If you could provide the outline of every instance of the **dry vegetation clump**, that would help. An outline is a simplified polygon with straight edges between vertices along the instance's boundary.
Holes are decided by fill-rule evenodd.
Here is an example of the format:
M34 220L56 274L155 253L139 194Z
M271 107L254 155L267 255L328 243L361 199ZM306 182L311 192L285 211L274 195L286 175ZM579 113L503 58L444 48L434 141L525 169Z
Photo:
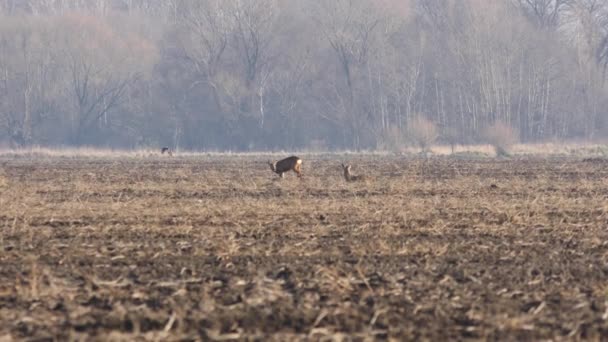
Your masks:
M2 188L8 186L8 179L3 173L1 169L0 172L0 188Z
M430 152L430 147L434 144L438 137L438 131L436 125L431 121L423 117L419 117L408 123L408 135L413 142L420 148L422 152Z
M376 175L368 182L345 182L335 155L304 155L303 180L290 173L278 181L264 162L268 156L217 156L178 158L47 158L43 160L0 157L7 178L16 179L0 193L0 339L17 340L81 339L140 340L215 340L238 339L283 340L337 339L450 340L475 339L528 340L599 339L605 338L606 300L606 262L608 169L602 158L581 162L547 158L480 159L422 158L351 154L348 161Z
M509 149L518 141L517 135L514 129L510 126L502 122L496 122L485 129L483 134L484 138L495 150L496 155L499 157L506 157L510 156Z

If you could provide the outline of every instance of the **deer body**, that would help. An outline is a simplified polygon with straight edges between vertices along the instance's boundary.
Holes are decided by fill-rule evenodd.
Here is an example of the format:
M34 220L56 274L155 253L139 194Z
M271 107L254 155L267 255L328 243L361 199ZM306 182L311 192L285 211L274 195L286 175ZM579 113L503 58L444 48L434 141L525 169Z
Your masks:
M173 154L170 148L168 147L162 147L161 150L161 154L167 153L170 156L174 155Z
M342 164L343 169L344 173L344 177L347 182L352 182L365 180L365 176L361 175L353 175L351 172L351 165L347 164L347 165Z
M302 176L301 171L302 160L296 156L292 156L278 161L268 162L272 171L278 174L282 178L284 177L284 173L292 170L300 177Z

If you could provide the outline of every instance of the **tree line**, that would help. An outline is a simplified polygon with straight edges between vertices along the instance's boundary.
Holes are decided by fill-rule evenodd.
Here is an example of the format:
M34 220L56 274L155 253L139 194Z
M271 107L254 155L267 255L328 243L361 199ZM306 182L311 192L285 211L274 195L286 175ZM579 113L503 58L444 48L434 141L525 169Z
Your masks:
M574 139L595 140L605 138L608 132L606 73L608 65L608 1L597 0L185 0L0 0L0 145L18 147L33 146L93 146L119 148L169 147L190 150L398 149L412 142L422 127L433 131L432 138L444 143L484 143L487 128L497 124L512 129L520 142Z

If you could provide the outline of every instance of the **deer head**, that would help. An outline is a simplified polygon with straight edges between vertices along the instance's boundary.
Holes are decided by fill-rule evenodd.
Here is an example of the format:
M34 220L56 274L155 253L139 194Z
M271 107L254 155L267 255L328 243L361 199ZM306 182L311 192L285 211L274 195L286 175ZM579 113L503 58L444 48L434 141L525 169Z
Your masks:
M276 172L276 163L278 162L274 161L268 161L268 163L270 167L273 172Z

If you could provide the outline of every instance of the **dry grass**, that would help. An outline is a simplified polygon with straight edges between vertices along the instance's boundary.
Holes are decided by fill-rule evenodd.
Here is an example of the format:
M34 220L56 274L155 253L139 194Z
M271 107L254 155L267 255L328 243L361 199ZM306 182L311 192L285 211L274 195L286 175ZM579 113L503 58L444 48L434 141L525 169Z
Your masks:
M234 339L297 340L333 338L458 340L467 338L521 340L582 338L597 339L606 336L608 259L606 223L608 219L608 163L602 159L526 158L496 159L420 158L372 154L310 155L305 159L303 181L290 174L280 182L258 156L191 155L187 158L92 157L50 157L41 159L6 156L0 158L7 184L0 191L0 338L124 340ZM342 179L340 161L349 162L374 177L369 182L347 183Z
M0 157L17 159L38 158L100 158L109 159L132 158L150 159L157 158L172 158L166 155L161 155L160 149L117 150L94 148L55 148L34 147L25 149L0 149ZM590 157L608 157L608 144L580 142L565 142L561 143L547 142L548 143L516 144L510 146L509 151L513 156L567 156ZM356 152L350 151L331 152L323 151L300 151L295 153L299 155L321 158L331 155L340 158L344 156L387 156L394 155L395 151L403 155L416 155L420 153L420 147L414 146L412 147L402 147L385 150ZM219 152L210 151L204 152L186 151L178 151L174 156L178 158L207 158L211 159L222 157L274 158L283 157L289 153L284 151L266 152ZM461 145L455 144L454 153L462 155L492 157L496 154L494 148L491 144ZM448 145L433 145L428 147L428 152L433 155L442 156L452 154L452 147Z
M608 157L608 145L604 144L596 144L580 142L555 143L550 142L546 143L524 144L515 144L509 147L509 153L515 157L529 156L548 157L566 156L569 157ZM454 154L473 155L492 157L496 154L493 145L454 145ZM452 155L451 146L447 145L436 145L431 148L431 152L435 155ZM417 149L413 148L404 150L409 153L415 153Z
M8 186L8 179L0 169L0 188L2 188Z

